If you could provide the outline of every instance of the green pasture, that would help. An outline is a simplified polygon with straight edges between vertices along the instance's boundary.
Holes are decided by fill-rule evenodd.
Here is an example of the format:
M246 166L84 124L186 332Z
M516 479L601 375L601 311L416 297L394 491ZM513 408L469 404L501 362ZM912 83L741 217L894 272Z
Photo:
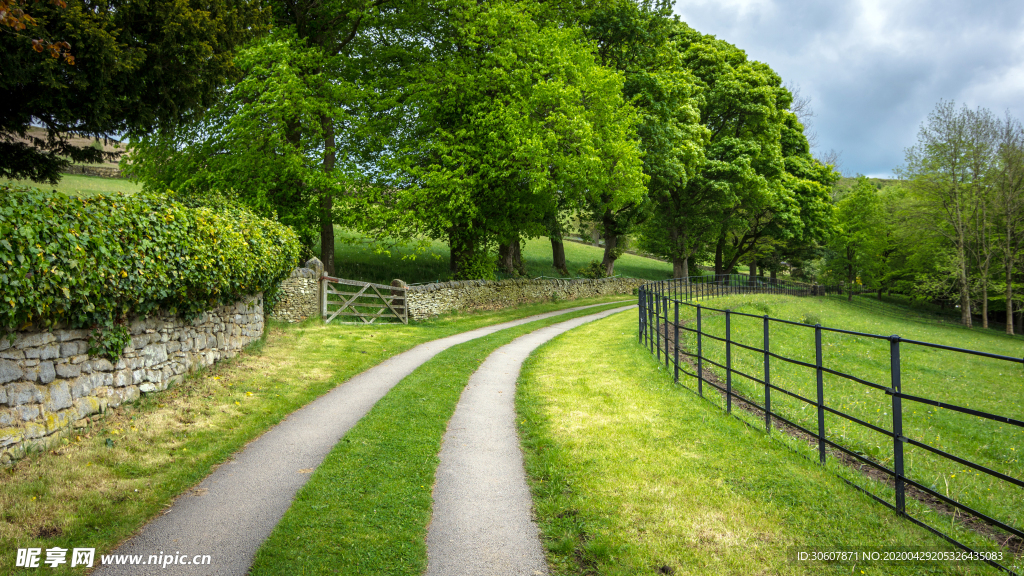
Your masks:
M929 319L925 313L907 313L902 307L875 301L847 303L845 299L753 295L727 297L701 302L703 306L849 330L988 352L1020 359L1024 356L1024 337L1006 335L994 330L970 329ZM1024 369L1020 360L1009 362L901 342L900 347L902 392L925 398L1019 420L1024 414ZM1024 479L1024 428L903 399L903 435L1017 479ZM1024 526L1024 489L921 449L906 444L904 458L908 476L926 486L1014 526ZM889 340L822 331L823 366L884 386L891 385ZM881 428L893 429L893 399L880 390L826 372L823 378L824 404ZM889 437L836 415L826 413L826 437L892 468L894 444ZM815 364L815 328L770 322L770 350L779 355ZM812 400L817 398L816 370L772 358L771 383ZM817 432L817 408L775 390L771 395L773 411L811 431ZM731 319L731 340L756 348L763 347L763 319L733 315ZM732 346L732 368L758 378L763 377L764 354ZM734 373L733 390L763 405L764 386ZM725 318L722 312L702 311L702 330L719 337L725 337ZM725 365L725 344L706 336L702 343L704 355ZM955 530L951 518L911 502L914 513ZM859 483L886 500L893 501L893 488L853 477ZM693 326L696 308L682 305L679 318ZM816 448L797 440L793 445L816 459ZM696 351L696 336L688 332L682 340L690 350ZM705 384L705 397L722 404L721 396ZM697 390L696 378L680 378L687 387ZM712 367L724 384L724 370ZM759 417L744 415L761 426Z
M65 194L79 196L92 196L101 194L124 193L132 193L140 191L142 186L129 180L80 175L64 174L58 184L54 185L36 183L29 180L18 180L0 179L0 184L6 184L56 190Z
M831 564L792 561L798 550L847 550L866 547L901 549L916 547L952 551L952 545L905 520L846 483L831 470L805 458L784 443L740 421L672 382L672 372L637 343L635 310L574 329L539 348L524 366L517 394L520 434L537 517L555 576L668 574L701 576L709 574L840 575L996 574L995 568L979 563L858 562Z
M336 232L335 255L336 276L345 278L386 284L397 278L412 284L445 281L449 279L449 250L446 243L424 239L420 246L393 247L389 249L375 249L371 241L358 233L338 228ZM615 275L658 280L671 277L672 267L671 263L624 253L615 263ZM525 241L523 257L528 277L564 277L553 267L550 241L546 238L536 238ZM568 270L572 276L578 276L577 270L596 260L603 259L603 248L567 241L564 243Z

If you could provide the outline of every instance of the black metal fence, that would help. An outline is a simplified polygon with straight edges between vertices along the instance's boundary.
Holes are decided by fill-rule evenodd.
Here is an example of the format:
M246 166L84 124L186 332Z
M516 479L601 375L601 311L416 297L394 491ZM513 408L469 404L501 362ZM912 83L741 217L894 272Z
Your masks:
M973 548L907 511L907 495L923 502L930 509L961 516L966 525L1019 553L1024 552L1024 536L1017 513L1001 518L993 510L980 511L975 504L946 490L945 494L909 469L904 454L910 447L990 478L1020 513L1024 511L1024 480L932 445L921 437L911 437L903 424L909 406L926 406L929 413L945 411L967 415L993 426L1008 426L1017 433L1024 429L1024 416L1008 417L903 392L902 355L910 348L928 348L1023 366L1024 359L891 336L870 334L703 306L694 302L717 296L733 294L788 294L805 296L841 293L841 287L810 286L784 282L764 283L745 276L731 276L708 282L707 278L677 279L648 283L639 289L639 340L673 371L677 383L681 373L696 379L697 393L703 396L707 384L722 394L726 410L732 412L734 399L751 413L763 416L764 429L770 433L775 421L815 445L818 460L824 465L829 453L847 463L856 464L889 487L885 496L843 479L904 517L967 551ZM822 333L880 341L887 348L889 383L879 383L824 365ZM842 406L830 405L825 376L878 394L891 414L891 423L877 419L875 424L843 410ZM802 360L772 352L772 327L781 325L814 333L814 360ZM858 443L847 441L845 434L830 434L826 424L826 414L882 436L891 446L891 458L866 453ZM779 363L805 370L809 381L813 373L815 397L773 383L773 375L779 371ZM751 319L763 325L755 329L761 342L741 342L736 338L734 322L745 317L748 338ZM737 353L747 354L747 365L756 354L756 363L763 364L763 373L756 376L739 370L733 360ZM816 414L797 418L792 410L772 409L773 393L789 407L813 408ZM714 334L706 327L710 314L717 323L724 315L724 333ZM1024 389L1024 378L1010 374L1006 388L1011 395L1014 386ZM985 559L990 565L1012 574L1017 573L999 562ZM680 323L680 308L696 315ZM708 354L706 343L715 346L719 354ZM1022 441L1011 450L1024 450ZM993 431L992 442L999 442L999 436ZM692 345L680 346L681 337Z

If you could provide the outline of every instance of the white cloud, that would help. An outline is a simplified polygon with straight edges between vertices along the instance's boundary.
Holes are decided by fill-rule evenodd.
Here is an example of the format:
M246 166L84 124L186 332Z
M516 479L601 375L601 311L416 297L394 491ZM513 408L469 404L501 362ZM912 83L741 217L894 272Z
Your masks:
M940 99L954 99L972 106L985 106L1000 114L1009 107L1015 116L1024 117L1024 3L1017 0L982 0L969 3L956 0L861 0L825 3L790 0L728 0L716 2L678 0L675 11L694 28L733 43L753 58L768 63L790 84L799 86L817 113L815 124L821 148L842 150L846 169L856 172L885 174L903 161L903 149L914 142L919 124Z

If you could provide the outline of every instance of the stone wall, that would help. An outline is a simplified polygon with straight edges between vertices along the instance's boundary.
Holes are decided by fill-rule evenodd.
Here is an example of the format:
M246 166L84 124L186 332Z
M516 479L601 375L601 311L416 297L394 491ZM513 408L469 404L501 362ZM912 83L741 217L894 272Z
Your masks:
M312 316L320 316L320 278L323 274L324 267L321 261L315 257L305 263L305 267L294 269L289 277L282 281L278 290L278 298L270 315L270 319L292 322L300 322Z
M92 166L70 165L61 171L68 174L76 174L109 178L122 178L120 168L97 166Z
M410 319L424 319L455 310L487 310L514 307L522 304L557 299L571 300L611 294L630 294L640 285L649 281L622 277L598 279L516 279L497 281L456 281L409 287L407 299Z
M182 379L187 372L212 364L220 359L233 357L244 346L261 337L264 326L262 294L236 304L212 309L188 323L173 315L156 314L130 322L131 341L117 363L87 355L89 330L65 330L18 332L13 342L0 337L0 465L24 455L26 449L47 449L67 430L86 425L87 419L123 403L136 401L141 394L160 391Z

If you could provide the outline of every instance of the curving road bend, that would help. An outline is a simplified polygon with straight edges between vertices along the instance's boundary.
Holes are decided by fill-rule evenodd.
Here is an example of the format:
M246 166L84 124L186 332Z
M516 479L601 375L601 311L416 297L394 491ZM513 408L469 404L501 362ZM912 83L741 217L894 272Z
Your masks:
M532 517L532 501L527 483L515 422L515 389L522 364L538 346L567 331L589 322L636 307L632 305L574 319L536 330L494 351L471 377L460 399L444 437L436 477L433 514L427 537L428 557L427 576L534 576L549 574L537 527Z

